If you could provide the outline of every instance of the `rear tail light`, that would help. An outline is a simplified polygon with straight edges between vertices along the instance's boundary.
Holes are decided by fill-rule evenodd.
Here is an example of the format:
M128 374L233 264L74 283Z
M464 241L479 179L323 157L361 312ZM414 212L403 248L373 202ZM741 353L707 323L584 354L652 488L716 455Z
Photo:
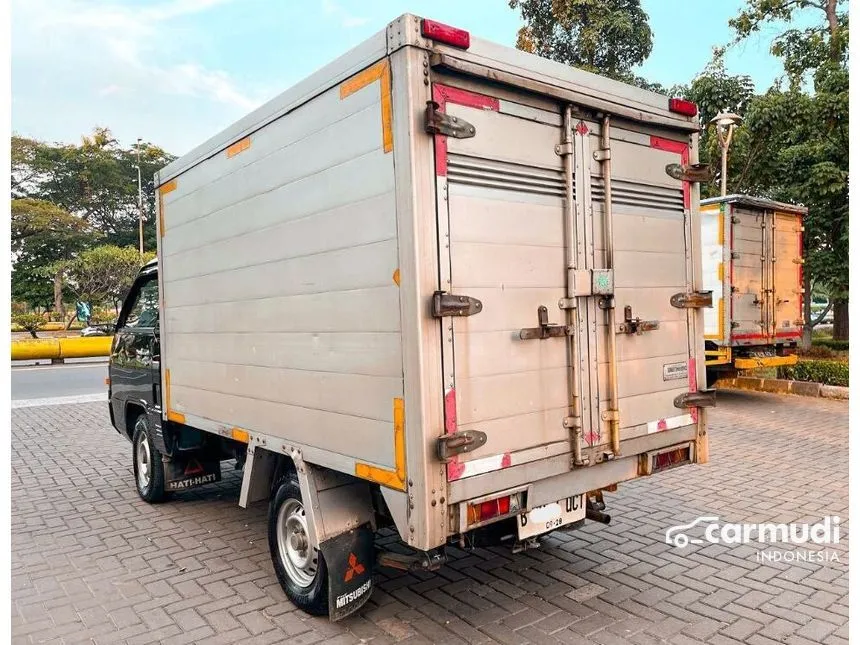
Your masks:
M422 19L421 24L421 32L424 37L459 48L468 49L470 45L470 33L467 31L428 19Z
M522 506L519 492L518 494L508 495L494 499L468 504L468 508L467 515L468 525L473 525L485 522L495 518L499 518L519 512Z
M639 475L649 475L683 465L692 463L694 456L694 445L690 442L678 446L674 446L645 453L639 455Z
M669 111L687 116L695 116L698 112L698 108L695 102L679 98L669 98Z

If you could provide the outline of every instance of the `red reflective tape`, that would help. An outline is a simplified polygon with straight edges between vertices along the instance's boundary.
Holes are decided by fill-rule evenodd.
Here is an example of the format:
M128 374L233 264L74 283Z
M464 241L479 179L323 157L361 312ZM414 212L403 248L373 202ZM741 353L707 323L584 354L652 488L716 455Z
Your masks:
M691 356L688 361L688 372L689 392L696 392L698 388L697 386L696 359ZM693 407L689 409L691 417L694 423L698 422L698 407Z
M689 147L686 143L682 142L655 136L651 136L649 145L653 148L668 152L680 154L682 165L686 165L689 161ZM689 182L682 181L682 188L684 204L684 208L690 208L690 189Z
M465 464L459 462L456 457L447 464L447 477L449 481L456 480L460 478L465 470Z
M452 103L480 109L499 111L499 100L493 97L441 84L434 84L432 93L434 102L438 104L438 109L441 113L445 113L447 103ZM436 133L434 137L435 157L435 167L437 176L447 176L447 136Z
M732 334L732 340L741 340L758 339L765 340L769 337L760 333L750 333L746 334ZM794 331L780 332L775 333L775 337L789 338L796 337L800 337L803 333L799 330L792 330Z
M456 393L454 387L445 393L444 405L445 429L447 434L451 434L457 431Z
M504 453L502 457L501 464L501 468L507 468L511 466L511 457L510 453Z

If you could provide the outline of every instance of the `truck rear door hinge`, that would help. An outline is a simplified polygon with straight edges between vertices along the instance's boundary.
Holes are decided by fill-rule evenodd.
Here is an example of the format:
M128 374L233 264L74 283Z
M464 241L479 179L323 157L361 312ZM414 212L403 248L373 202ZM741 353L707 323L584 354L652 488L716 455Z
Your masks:
M427 101L425 113L425 131L431 134L435 134L461 139L474 137L476 133L476 129L473 125L461 118L444 113L439 110L440 106L436 101Z
M689 164L683 164L672 163L665 166L666 174L674 179L689 182L707 182L713 180L715 173L715 169L708 164L703 163Z
M486 433L475 430L462 430L440 437L436 441L436 452L439 459L446 462L457 455L472 451L484 445L487 441L487 437Z
M670 297L670 304L676 308L691 308L695 309L709 307L713 306L713 291L695 291L697 292L677 293Z
M470 316L481 312L483 307L481 301L475 298L467 296L448 293L444 291L437 291L433 294L431 309L431 315L436 318L448 317L449 316L461 317Z
M673 402L674 406L678 408L684 408L695 407L699 408L706 407L716 407L716 389L706 389L684 393L676 396Z

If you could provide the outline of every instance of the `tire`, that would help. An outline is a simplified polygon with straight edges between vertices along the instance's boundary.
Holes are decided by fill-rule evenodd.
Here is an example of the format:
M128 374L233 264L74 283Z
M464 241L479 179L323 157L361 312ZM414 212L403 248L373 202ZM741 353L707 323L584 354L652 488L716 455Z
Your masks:
M144 413L139 415L135 421L133 437L133 466L136 490L143 500L150 503L157 503L166 499L164 466L161 453L154 447L147 415Z
M270 553L278 581L292 603L309 614L320 616L328 614L328 575L326 563L318 546L310 543L299 484L292 476L286 476L279 484L269 505L268 520L268 534Z

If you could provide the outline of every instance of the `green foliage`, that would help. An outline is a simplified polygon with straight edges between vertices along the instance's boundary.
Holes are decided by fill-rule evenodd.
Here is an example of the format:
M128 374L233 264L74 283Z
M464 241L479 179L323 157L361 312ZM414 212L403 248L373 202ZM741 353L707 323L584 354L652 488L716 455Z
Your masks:
M849 386L849 367L847 362L820 360L803 360L794 365L779 368L779 378L791 380L818 382L826 385Z
M632 68L640 64L651 54L652 36L647 14L642 8L639 0L509 0L509 6L520 11L525 24L518 33L516 45L518 49L613 78L647 86L648 82L632 74Z
M12 323L17 325L22 329L30 333L33 338L38 338L37 333L40 330L44 327L47 321L41 314L33 313L19 313L12 316Z
M112 305L123 298L133 282L140 268L145 262L154 257L154 253L145 254L143 260L136 248L105 245L84 251L71 260L57 264L54 268L62 273L66 285L78 300L97 305L107 303Z
M849 340L835 340L831 338L813 338L812 343L813 347L818 347L827 348L834 351L840 351L845 352L849 351Z

